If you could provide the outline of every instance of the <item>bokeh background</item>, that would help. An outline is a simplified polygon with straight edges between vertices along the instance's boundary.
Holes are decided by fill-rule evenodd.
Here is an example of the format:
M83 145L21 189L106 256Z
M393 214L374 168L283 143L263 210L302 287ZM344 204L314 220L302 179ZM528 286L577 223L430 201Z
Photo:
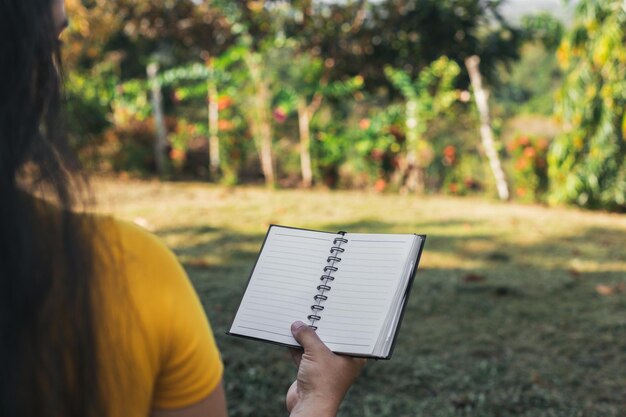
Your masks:
M101 210L136 222L162 237L181 259L200 295L223 353L230 412L235 416L285 415L283 396L295 374L287 354L278 347L225 337L268 224L275 223L333 231L427 233L429 238L393 360L370 363L341 408L341 416L620 416L626 408L626 145L626 8L621 0L540 1L458 0L384 0L318 1L65 0L71 25L62 38L67 102L67 126L73 146L93 178Z

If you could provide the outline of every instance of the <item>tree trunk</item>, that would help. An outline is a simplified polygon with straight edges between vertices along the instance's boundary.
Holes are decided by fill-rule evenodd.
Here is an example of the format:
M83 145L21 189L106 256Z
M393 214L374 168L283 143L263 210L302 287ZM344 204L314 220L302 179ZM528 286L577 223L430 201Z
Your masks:
M483 146L488 157L491 169L494 176L499 197L502 200L508 200L510 195L504 172L502 168L499 156L495 145L495 141L491 127L491 123L488 104L488 92L482 87L482 77L479 68L480 58L475 55L465 59L465 64L469 74L474 93L475 100L480 114L480 130Z
M366 17L366 12L367 0L358 0L357 11L353 20L351 27L350 32L354 33L358 32L361 28Z
M208 80L208 121L209 143L210 173L213 180L217 179L219 172L220 164L219 135L218 121L219 123L218 94L217 89L215 84L212 80Z
M252 102L251 117L252 132L257 142L261 166L267 187L275 187L275 174L272 147L271 102L271 96L268 85L262 76L258 57L252 54L248 54L244 59L249 69L255 92Z
M260 116L258 122L258 132L260 136L261 145L261 158L262 168L267 186L272 187L275 185L275 174L272 147L272 141L271 110L270 106L271 100L269 90L266 84L263 80L259 80L257 95L258 99L257 105Z
M302 183L305 188L311 188L313 181L313 179L310 150L310 118L309 109L304 98L298 99L298 116L299 124L300 146L300 154L302 177Z
M154 145L154 153L156 168L159 175L164 175L166 170L167 130L165 124L164 114L162 104L162 99L161 86L157 79L157 75L159 67L157 63L150 63L147 68L147 74L151 87L151 96L156 134Z
M417 103L416 99L408 99L406 105L406 135L407 139L406 144L407 151L404 160L400 164L400 172L397 178L403 192L422 193L424 190L424 175L418 159L418 149L420 138L420 134L418 130L419 121L417 111Z

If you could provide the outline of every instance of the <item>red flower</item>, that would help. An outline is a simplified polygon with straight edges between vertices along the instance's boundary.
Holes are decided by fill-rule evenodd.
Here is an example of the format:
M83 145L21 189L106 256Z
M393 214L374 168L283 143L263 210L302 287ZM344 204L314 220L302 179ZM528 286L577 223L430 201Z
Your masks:
M287 119L287 115L286 113L282 108L278 107L273 112L273 116L275 120L279 123L284 123Z
M524 149L524 156L526 156L528 158L534 158L536 155L536 151L533 147L529 146Z
M230 107L234 104L234 100L231 97L227 96L223 96L218 98L217 102L218 110L221 111L226 109Z
M380 193L384 191L387 185L387 183L384 179L380 178L375 182L375 183L374 187L375 191Z
M453 145L449 145L444 148L443 152L445 156L451 158L455 158L456 156L456 149Z
M526 146L530 144L530 140L527 136L523 135L518 138L518 143L522 146Z
M371 126L371 122L370 119L365 118L360 120L359 125L360 129L365 130L366 130Z
M518 159L516 163L516 169L521 170L519 171L527 169L529 164L527 159Z
M229 120L220 119L218 122L218 129L225 132L233 130L235 126L234 123Z
M177 149L172 149L170 152L170 158L175 161L183 161L185 158L185 153L183 150Z
M444 156L444 164L450 166L448 165L453 165L456 161L456 149L453 145L449 145L444 148L443 152Z

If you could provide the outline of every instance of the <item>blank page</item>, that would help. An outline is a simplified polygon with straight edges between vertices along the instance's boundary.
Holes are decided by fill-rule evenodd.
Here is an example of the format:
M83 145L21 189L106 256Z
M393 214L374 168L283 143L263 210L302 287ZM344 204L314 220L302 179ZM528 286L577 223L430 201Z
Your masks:
M317 333L330 349L337 352L360 354L371 354L381 331L381 327L389 313L397 287L404 280L402 274L405 268L415 235L403 234L361 234L349 233L344 236L349 241L341 246L346 250L341 256L342 260L337 266L339 271L334 272L335 280L330 284L332 288L328 293L328 300L324 302L325 309L320 313L321 319L317 324L318 328Z
M312 313L310 307L314 302L313 298L317 293L316 287L320 284L320 278L336 234L271 226L229 333L238 334L298 346L290 331L291 324L297 320L308 323L307 316Z

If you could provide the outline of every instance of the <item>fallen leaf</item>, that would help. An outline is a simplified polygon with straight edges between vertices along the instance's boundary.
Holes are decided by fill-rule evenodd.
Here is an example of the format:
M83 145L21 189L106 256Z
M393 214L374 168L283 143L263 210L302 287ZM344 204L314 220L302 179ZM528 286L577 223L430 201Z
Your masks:
M454 407L458 409L464 409L464 408L473 406L475 402L467 396L466 395L462 395L451 399L451 401Z
M599 294L603 296L609 296L613 295L617 293L621 293L626 292L626 285L625 283L622 283L613 285L598 284L596 287L596 292Z
M187 265L192 267L203 268L207 268L211 266L209 262L203 259L199 258L192 258L183 263Z
M533 384L535 384L539 385L542 383L542 379L540 373L536 371L533 371L531 375L531 380Z
M471 273L466 275L462 278L463 283L464 282L469 283L473 283L482 282L486 281L486 277L477 274Z
M581 274L581 272L575 268L570 268L568 271L571 276L574 277L579 277Z

